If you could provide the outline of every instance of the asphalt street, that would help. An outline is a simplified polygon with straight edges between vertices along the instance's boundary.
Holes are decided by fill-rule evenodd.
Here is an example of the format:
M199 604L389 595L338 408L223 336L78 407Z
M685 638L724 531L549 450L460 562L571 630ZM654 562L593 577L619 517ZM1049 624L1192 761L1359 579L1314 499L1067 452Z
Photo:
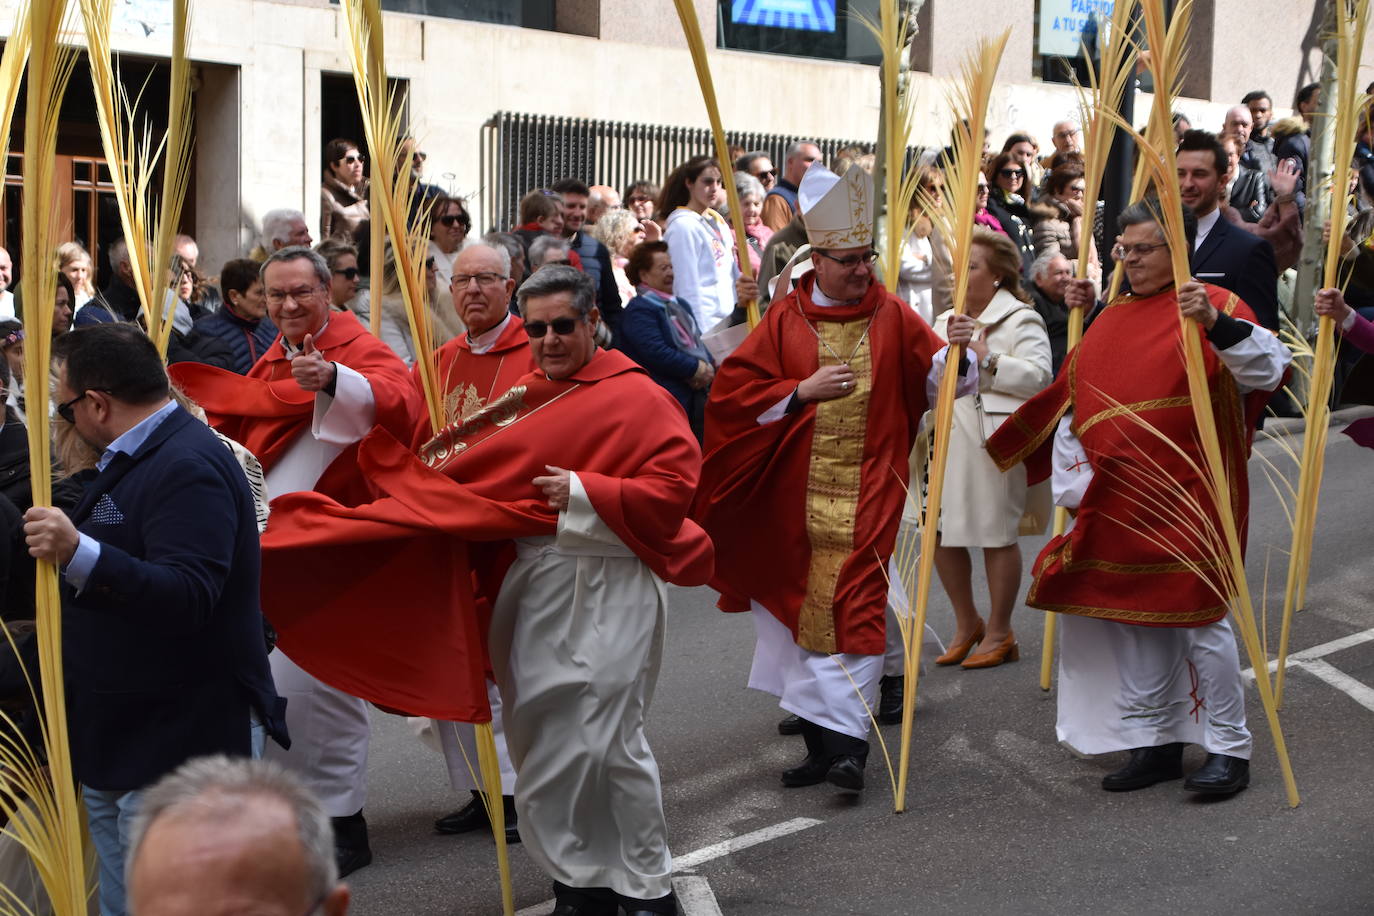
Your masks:
M869 789L855 802L824 786L784 790L777 775L802 757L801 739L778 736L775 698L745 688L754 637L748 616L718 613L710 589L673 589L665 660L648 729L661 768L671 844L679 863L678 889L687 914L748 916L952 913L1007 914L1121 913L1354 914L1374 911L1374 640L1333 650L1325 644L1374 629L1369 557L1374 517L1374 455L1339 435L1340 421L1330 437L1307 606L1294 626L1293 650L1317 648L1312 666L1290 670L1281 718L1303 803L1288 807L1271 740L1253 684L1248 693L1250 724L1256 738L1251 787L1230 800L1206 802L1186 794L1178 781L1127 794L1104 793L1097 782L1124 759L1120 754L1080 760L1055 742L1055 696L1038 688L1043 614L1021 606L1015 620L1022 661L986 671L932 668L921 679L906 813L895 815L883 754L876 744L868 767ZM416 741L405 721L375 712L367 813L376 861L349 878L359 915L500 913L494 846L489 835L439 836L431 821L466 801L449 791L442 758ZM1276 647L1290 528L1262 460L1292 476L1293 463L1273 442L1262 442L1252 463L1251 586L1264 605L1270 648ZM516 905L531 912L551 897L549 881L518 846L512 848ZM952 617L938 582L932 591L931 623L944 638L952 634ZM1023 540L1027 570L1044 539ZM881 730L895 761L899 729ZM1190 747L1184 768L1200 763L1201 750ZM730 850L733 837L753 845Z

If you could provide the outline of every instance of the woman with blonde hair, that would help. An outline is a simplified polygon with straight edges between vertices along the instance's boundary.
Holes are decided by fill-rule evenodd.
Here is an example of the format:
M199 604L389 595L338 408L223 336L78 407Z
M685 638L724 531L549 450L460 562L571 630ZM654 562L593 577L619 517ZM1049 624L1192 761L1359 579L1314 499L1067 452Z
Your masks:
M1031 500L1024 465L1002 474L983 448L987 438L1016 408L1051 382L1051 351L1045 324L1021 284L1021 251L1010 238L975 226L969 264L965 311L976 321L975 337L968 346L968 357L979 365L979 391L974 397L956 399L935 565L954 610L957 628L948 650L936 663L981 669L1016 660L1020 652L1010 623L1021 580L1022 562L1018 537L1043 531L1051 510L1045 485L1038 485ZM978 613L973 595L970 548L982 548L991 606L986 624ZM934 330L945 338L949 310L936 318Z
M592 235L605 246L610 254L612 269L620 295L622 308L637 295L634 284L629 281L625 268L631 253L635 247L645 240L645 230L640 220L628 210L624 209L607 210L592 228Z
M75 300L72 305L73 311L82 307L95 296L93 277L94 270L92 258L89 253L79 242L72 241L60 245L57 250L58 270L71 281L75 294Z

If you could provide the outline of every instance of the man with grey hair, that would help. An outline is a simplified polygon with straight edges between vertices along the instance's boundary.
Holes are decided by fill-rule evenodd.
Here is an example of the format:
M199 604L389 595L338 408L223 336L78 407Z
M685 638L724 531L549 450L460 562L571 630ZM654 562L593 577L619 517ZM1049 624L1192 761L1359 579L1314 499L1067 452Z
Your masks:
M1072 262L1057 250L1045 252L1036 259L1031 268L1031 293L1034 307L1044 320L1051 345L1053 374L1057 375L1067 350L1068 307L1065 303L1065 292L1074 270Z
M466 332L444 344L437 352L435 362L443 399L445 425L475 414L535 368L522 319L509 310L516 283L511 277L510 254L502 242L485 240L467 245L457 256L450 288L454 308L467 327ZM434 720L433 727L447 763L451 786L457 792L471 792L472 799L463 807L436 820L434 829L443 834L459 834L489 827L490 823L482 791L470 764L478 759L474 729L471 724ZM519 842L514 797L515 772L506 745L500 695L493 681L486 684L501 771L507 841ZM411 371L418 392L423 390L418 369Z
M134 285L135 284L126 241L121 238L110 244L107 253L112 272L110 281L97 297L76 312L73 323L74 328L113 321L135 321L142 306Z
M542 235L531 242L529 254L529 266L531 273L547 265L562 265L566 266L570 264L569 253L571 249L571 244L567 239L563 239L550 235Z
M571 267L554 265L533 274L517 293L535 369L480 411L450 425L408 457L404 446L373 434L363 448L382 498L352 507L294 500L280 504L275 523L315 532L327 516L332 564L350 579L333 586L369 596L348 613L362 620L375 614L369 595L381 588L439 627L465 604L429 552L428 542L515 539L516 555L495 596L488 644L519 788L515 802L526 852L554 879L557 916L676 913L658 768L643 731L660 664L669 582L687 587L704 583L713 568L710 540L687 516L700 468L700 449L677 402L624 354L597 348L592 327L599 317L591 278ZM400 518L412 563L376 584L362 559L379 549L367 537L392 540ZM411 626L376 634L368 652L415 656L432 633L418 617ZM413 523L416 497L431 509L424 533ZM333 662L357 673L369 661L359 653ZM310 546L295 540L282 546L302 555ZM386 672L373 662L378 684ZM269 554L278 547L269 533Z
M317 489L348 493L365 486L357 470L356 443L377 424L409 442L421 410L405 364L349 312L331 312L328 291L331 273L323 257L306 247L287 247L271 254L260 269L269 316L281 334L245 376L193 364L177 364L169 370L184 392L204 408L213 427L248 448L262 463L270 497ZM264 578L263 611L282 636L270 658L278 690L288 698L287 723L298 738L289 752L267 754L301 774L334 818L340 870L345 874L372 860L363 813L369 731L367 704L317 678L303 664L320 646L295 643L283 625L297 608L281 606L280 591Z
M604 213L610 210L620 209L622 205L619 193L609 185L590 185L585 221L584 225L588 227L594 226Z
M308 247L313 244L304 215L298 210L287 208L269 210L262 218L262 233L260 244L264 257L287 247Z
M1036 561L1027 604L1063 615L1057 734L1062 742L1084 754L1130 751L1124 766L1101 779L1106 791L1131 791L1181 777L1185 743L1203 744L1207 761L1184 780L1185 791L1230 796L1248 785L1252 737L1246 725L1245 700L1236 644L1226 611L1232 590L1208 545L1179 532L1218 530L1221 523L1214 493L1199 468L1207 468L1191 403L1181 334L1198 336L1217 434L1230 485L1226 494L1244 543L1248 494L1246 468L1255 421L1292 360L1288 350L1235 293L1195 280L1175 287L1170 240L1161 228L1158 201L1147 199L1122 210L1113 257L1125 272L1130 289L1104 308L1051 386L1024 403L987 441L988 452L1003 471L1049 459L1054 500L1074 514L1073 530L1050 540ZM1065 291L1069 307L1091 307L1095 294L1088 280L1073 280ZM1184 244L1189 246L1197 221L1183 208Z
M241 913L326 916L342 916L347 912L351 891L339 881L333 853L333 831L323 807L298 779L278 765L265 761L237 760L217 756L192 759L147 790L131 831L129 862L129 910L137 916L230 916Z
M787 149L783 175L769 191L764 201L762 216L763 223L776 232L786 226L800 210L798 203L798 189L803 176L813 163L821 160L822 154L818 146L812 142L793 142Z

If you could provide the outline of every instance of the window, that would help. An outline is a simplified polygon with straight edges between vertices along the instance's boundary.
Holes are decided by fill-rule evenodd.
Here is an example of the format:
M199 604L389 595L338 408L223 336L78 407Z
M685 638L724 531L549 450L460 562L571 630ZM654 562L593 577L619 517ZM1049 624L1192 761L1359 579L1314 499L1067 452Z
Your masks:
M548 30L555 30L555 0L381 0L381 8L386 11L501 24Z
M879 15L879 0L718 0L718 47L722 48L876 64L880 62L881 51L873 36L857 19L861 16L877 22Z

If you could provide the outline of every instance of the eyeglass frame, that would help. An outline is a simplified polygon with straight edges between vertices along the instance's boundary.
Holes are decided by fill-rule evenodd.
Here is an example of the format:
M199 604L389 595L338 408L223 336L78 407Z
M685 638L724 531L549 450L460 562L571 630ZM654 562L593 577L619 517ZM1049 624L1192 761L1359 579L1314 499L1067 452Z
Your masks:
M450 284L455 288L464 289L475 280L481 288L491 287L510 279L509 275L503 275L492 272L483 272L469 275L455 274L451 275Z
M881 256L876 250L871 248L863 255L855 255L842 258L834 256L824 249L812 248L813 252L840 265L844 268L851 270L862 264L871 268Z
M89 388L83 390L79 395L65 402L58 403L54 408L55 412L67 423L74 424L74 405L87 398L90 391L97 391L108 394L114 393L109 389L99 388Z
M1162 242L1155 244L1138 243L1131 246L1127 246L1121 243L1116 243L1111 250L1113 259L1117 261L1124 261L1129 254L1134 254L1138 257L1144 257L1150 252L1162 248L1169 248L1169 242Z
M331 275L340 275L351 281L355 280L360 276L361 272L357 266L340 269L331 270Z
M567 336L575 332L577 324L586 322L588 316L561 316L552 321L546 322L537 320L524 322L523 328L528 338L533 339L543 339L551 329L557 336ZM560 325L568 330L559 330Z
M264 289L264 297L267 302L278 305L284 305L288 297L298 303L302 302L304 297L312 297L328 293L328 288L322 284L303 292L299 290L281 291L275 291Z

